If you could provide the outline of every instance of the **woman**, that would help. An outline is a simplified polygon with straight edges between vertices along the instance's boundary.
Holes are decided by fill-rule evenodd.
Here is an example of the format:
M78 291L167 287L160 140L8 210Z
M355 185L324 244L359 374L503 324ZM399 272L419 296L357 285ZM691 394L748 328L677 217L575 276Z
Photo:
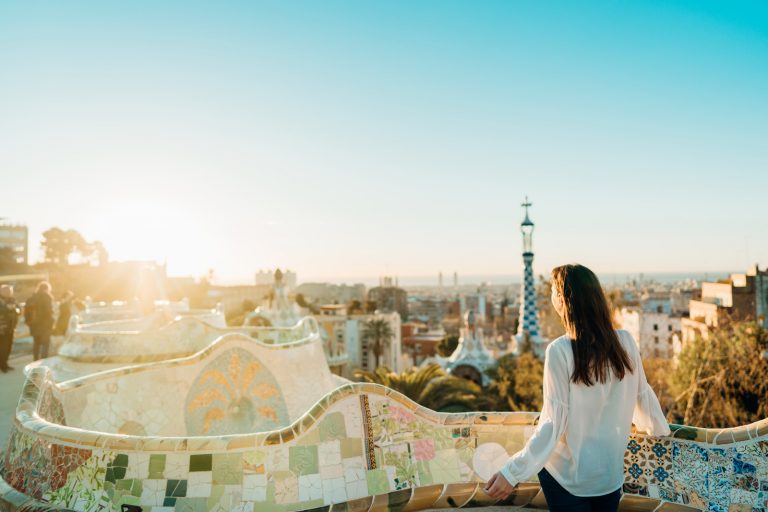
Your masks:
M586 267L579 265L563 265L552 270L552 302L566 329L566 334L553 341L546 349L543 384L544 403L537 427L524 448L512 457L488 482L485 490L492 497L505 500L519 482L530 478L537 473L550 511L617 511L624 478L624 457L632 423L642 432L655 436L670 435L670 430L652 388L648 385L635 341L628 332L613 330L607 302L597 277Z

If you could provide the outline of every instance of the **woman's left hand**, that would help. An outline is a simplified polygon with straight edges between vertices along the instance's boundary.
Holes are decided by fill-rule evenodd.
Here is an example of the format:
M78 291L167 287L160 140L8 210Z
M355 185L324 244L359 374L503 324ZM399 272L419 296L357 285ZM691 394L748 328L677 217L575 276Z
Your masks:
M503 500L509 497L509 496L514 490L516 486L512 486L502 474L497 471L490 479L483 490L491 497L498 500Z

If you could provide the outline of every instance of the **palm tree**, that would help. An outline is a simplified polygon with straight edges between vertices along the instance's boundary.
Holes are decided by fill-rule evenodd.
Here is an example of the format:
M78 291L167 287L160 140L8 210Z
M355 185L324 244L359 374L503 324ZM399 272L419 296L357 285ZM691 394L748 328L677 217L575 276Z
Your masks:
M362 341L371 347L375 356L376 368L379 368L380 358L384 350L390 343L394 335L389 322L382 318L374 318L364 323L362 337Z
M423 406L436 411L449 412L454 412L480 410L487 410L491 404L484 395L480 386L468 380L448 375L439 365L434 363L421 367L413 367L399 374L392 371L385 366L376 368L374 372L363 371L359 370L355 371L355 377L365 382L380 384L395 390Z

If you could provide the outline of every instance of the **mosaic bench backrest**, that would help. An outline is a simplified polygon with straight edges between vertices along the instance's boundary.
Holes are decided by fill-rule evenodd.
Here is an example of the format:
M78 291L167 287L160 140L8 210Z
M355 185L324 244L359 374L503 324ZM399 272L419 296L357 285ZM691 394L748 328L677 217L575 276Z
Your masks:
M114 326L108 324L97 330L93 328L74 332L59 349L59 355L73 361L100 363L132 363L173 358L195 353L203 349L220 336L233 333L242 333L268 344L289 343L296 342L319 331L313 318L309 317L303 319L293 327L285 328L261 327L240 327L226 328L216 327L199 317L182 317L158 328L141 331L108 330Z
M29 500L26 510L34 510L39 502L85 511L118 510L121 504L140 505L144 511L288 511L321 508L339 510L413 510L425 507L491 504L491 500L482 492L482 483L512 454L521 448L533 430L536 413L487 413L439 414L421 407L390 389L371 384L351 384L335 389L290 426L278 431L248 435L168 438L106 435L58 426L40 419L40 415L54 419L59 408L44 370L30 373L4 460L4 480ZM653 510L659 500L677 504L676 510L765 510L768 497L768 424L764 421L740 429L716 430L676 427L671 438L631 437L626 451L624 502L643 505L632 510ZM536 498L534 481L522 485L515 504L523 504ZM7 500L23 500L9 488L4 494Z
M328 368L319 336L315 334L292 344L267 345L240 334L230 334L220 338L198 354L184 358L117 369L65 382L53 388L52 393L62 406L63 420L68 426L114 433L162 436L216 435L265 431L285 426L300 416L319 399L338 385Z

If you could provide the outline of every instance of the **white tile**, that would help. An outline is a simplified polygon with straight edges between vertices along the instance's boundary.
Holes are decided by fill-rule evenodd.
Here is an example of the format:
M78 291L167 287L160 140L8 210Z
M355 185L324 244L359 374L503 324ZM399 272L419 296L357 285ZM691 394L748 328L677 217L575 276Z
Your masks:
M337 503L341 503L347 500L346 485L343 478L334 478L336 479L323 480L323 486L322 490L324 502L326 504Z
M346 483L347 498L350 500L364 497L368 495L368 491L367 482L365 478L361 479L363 480L358 480Z
M325 465L335 465L341 463L341 457L340 440L334 440L321 443L318 447L318 454L319 464L321 467Z
M187 497L209 497L212 489L212 472L208 471L204 472L190 472L188 477L187 490Z
M178 454L174 453L172 454L167 454L166 457L164 476L169 479L187 479L187 475L190 474L189 469L189 454Z
M149 463L150 453L131 453L129 456L129 462L125 477L127 479L147 479L149 476Z
M140 499L140 504L150 506L161 506L164 500L167 483L167 480L163 479L145 479L142 483L142 493Z
M299 501L303 502L321 498L323 494L322 480L319 474L313 474L309 475L303 475L298 477L299 495Z

